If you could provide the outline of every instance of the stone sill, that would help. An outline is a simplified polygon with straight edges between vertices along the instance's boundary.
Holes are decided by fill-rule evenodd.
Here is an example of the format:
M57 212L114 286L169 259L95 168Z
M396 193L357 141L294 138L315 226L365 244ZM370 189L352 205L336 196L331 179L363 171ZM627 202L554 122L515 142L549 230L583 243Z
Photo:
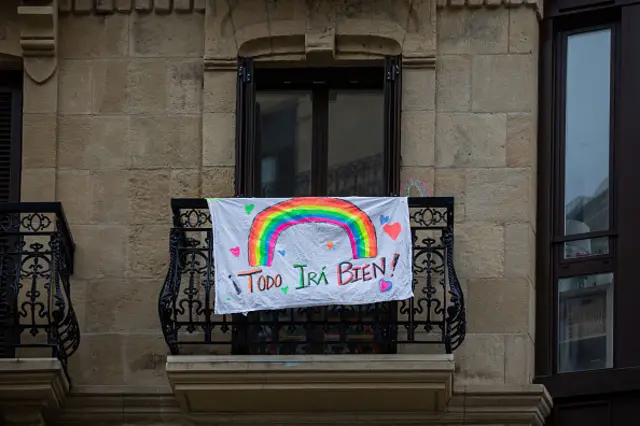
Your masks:
M10 358L8 359L0 359L0 407L4 413L5 420L13 421L16 416L23 420L41 419L44 414L59 410L63 405L69 389L69 384L65 376L61 363L56 358Z
M519 385L495 384L489 385L455 386L453 396L445 412L425 412L420 409L409 412L397 412L385 413L379 411L368 413L332 412L320 412L313 410L303 413L227 413L223 412L192 414L183 412L170 387L120 386L115 385L101 386L76 386L69 395L64 410L56 419L55 425L73 426L84 426L90 424L192 424L230 426L265 425L279 426L288 425L325 426L339 424L366 426L414 425L419 426L478 426L497 425L524 426L541 426L551 409L551 400L543 385Z
M206 7L206 0L164 0L152 2L151 0L103 0L95 5L93 1L87 0L58 0L58 8L61 13L72 13L81 15L90 13L99 15L103 14L124 13L138 12L139 13L147 13L154 12L158 14L179 13L205 13ZM436 4L438 8L453 7L468 7L473 8L506 6L506 7L529 6L537 7L538 0L437 0Z
M65 376L61 363L55 358L10 358L8 359L0 359L0 406L7 406L12 407L17 405L35 407L43 409L57 409L61 407L69 390L69 384Z
M444 412L453 392L454 361L452 355L334 355L324 356L295 355L291 356L168 356L166 370L171 386L182 409L192 415L217 413L236 414L253 414L318 412L347 413L436 412Z

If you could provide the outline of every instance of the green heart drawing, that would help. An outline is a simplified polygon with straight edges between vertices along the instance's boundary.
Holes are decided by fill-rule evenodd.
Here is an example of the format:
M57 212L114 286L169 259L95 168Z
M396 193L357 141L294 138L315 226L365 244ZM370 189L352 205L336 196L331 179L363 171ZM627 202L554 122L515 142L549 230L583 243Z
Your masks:
M247 204L249 205L245 205L244 208L246 213L249 214L251 213L255 206L254 204Z
M280 288L284 295L285 293L285 296L288 292L288 286L284 286L286 287L282 287Z

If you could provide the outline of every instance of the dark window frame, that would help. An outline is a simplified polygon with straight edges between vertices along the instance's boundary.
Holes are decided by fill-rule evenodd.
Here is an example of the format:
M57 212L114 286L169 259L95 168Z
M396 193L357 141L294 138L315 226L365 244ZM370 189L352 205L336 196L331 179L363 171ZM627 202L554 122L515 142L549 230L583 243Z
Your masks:
M23 74L21 70L0 70L0 93L9 93L11 96L11 137L10 160L9 189L9 193L6 200L0 199L0 201L7 201L16 202L20 201L20 195L22 164L22 112L23 82Z
M0 192L0 202L20 202L20 195L22 164L22 110L23 88L23 74L21 70L0 70L0 94L9 94L11 104L8 109L9 117L3 117L4 120L8 120L10 124L9 151L9 173L0 175L1 179L8 179L0 188L5 187L9 190ZM17 317L10 314L16 310L16 300L10 299L4 301L0 314L0 321L3 327L0 333L0 356L5 358L14 357L16 345L20 342L20 336L15 330L15 324ZM6 289L15 283L15 274L6 272L0 274L0 294L5 298L13 292ZM0 234L0 247L14 250L19 247L20 237L16 235L8 236ZM0 269L11 268L18 263L15 255L0 254ZM11 223L19 223L18 218L10 218ZM13 226L9 230L18 231Z
M633 82L633 75L640 71L640 61L627 55L639 47L640 6L633 6L638 10L634 19L626 19L622 7L592 7L593 3L579 13L574 9L563 14L550 7L551 13L564 16L547 17L541 22L539 106L537 262L536 363L536 382L545 384L555 398L567 398L640 389L640 339L631 337L639 314L632 301L640 297L640 288L632 282L634 263L629 257L628 248L638 246L632 243L634 236L640 236L640 225L631 226L632 217L640 212L640 197L627 205L627 200L632 193L629 176L640 177L640 172L633 167L629 158L634 153L640 154L640 149L632 146L633 131L639 128L632 114L637 107L640 84ZM577 32L593 31L605 27L612 27L612 68L611 113L609 218L610 226L608 231L564 237L564 106L566 63L566 37ZM614 335L613 368L608 369L561 373L557 373L558 295L557 291L558 279L562 277L613 272L614 310ZM564 259L563 241L609 236L609 253L577 259ZM572 0L561 0L557 3L576 3Z
M311 191L312 195L326 195L327 190L328 118L328 92L332 90L349 89L382 90L384 94L384 169L385 183L384 194L391 196L399 195L400 186L400 124L402 83L401 74L401 57L391 56L378 66L319 68L260 68L256 74L252 58L239 58L236 117L236 196L255 196L260 193L258 186L260 174L260 168L258 159L255 101L256 90L270 91L287 90L311 90L313 94L312 168Z
M329 92L333 90L380 90L381 94L384 89L383 66L379 67L337 68L318 68L282 69L270 68L260 69L255 75L255 84L256 92L273 92L303 90L311 93L312 111L311 196L325 196L328 191L328 162ZM256 143L253 154L254 158L253 188L258 189L261 175L259 153L260 138L256 134Z

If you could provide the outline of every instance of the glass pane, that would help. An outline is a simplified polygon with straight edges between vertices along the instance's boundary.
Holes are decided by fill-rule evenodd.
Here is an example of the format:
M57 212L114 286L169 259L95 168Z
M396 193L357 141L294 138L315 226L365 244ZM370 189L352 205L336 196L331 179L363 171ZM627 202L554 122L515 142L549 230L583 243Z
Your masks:
M610 143L611 37L611 29L595 31L568 36L567 51L565 153L565 235L607 230L609 226L609 148Z
M259 164L259 186L261 193L257 196L270 197L310 196L310 181L312 126L312 104L310 92L281 91L277 92L260 92L256 92L256 112L257 116L256 135Z
M609 253L609 241L608 237L600 237L602 238L586 239L572 241L564 243L564 258L567 259L579 258L596 255L603 255Z
M384 168L383 164L384 146L384 96L382 91L330 91L328 113L329 118L328 139L328 194L334 196L379 196L384 195Z
M559 294L558 364L558 373L607 368L612 368L613 361L613 273L579 276L561 279L558 286Z

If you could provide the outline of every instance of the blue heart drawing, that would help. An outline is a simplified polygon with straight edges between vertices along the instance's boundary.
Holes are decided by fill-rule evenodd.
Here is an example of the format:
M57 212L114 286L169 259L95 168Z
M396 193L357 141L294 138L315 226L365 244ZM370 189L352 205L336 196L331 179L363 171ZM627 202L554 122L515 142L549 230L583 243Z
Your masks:
M383 225L388 222L389 222L390 218L391 217L387 216L381 215L380 218L380 224Z
M283 256L285 256L286 252L285 250L278 250L278 254L279 253Z

